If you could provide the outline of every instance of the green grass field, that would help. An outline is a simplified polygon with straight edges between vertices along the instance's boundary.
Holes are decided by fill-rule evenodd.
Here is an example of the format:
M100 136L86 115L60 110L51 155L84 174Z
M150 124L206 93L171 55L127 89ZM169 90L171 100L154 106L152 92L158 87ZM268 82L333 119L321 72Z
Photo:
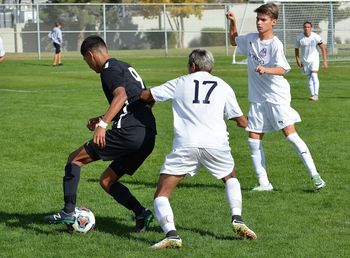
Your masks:
M186 179L174 193L172 201L177 229L183 240L183 248L179 250L150 250L148 246L164 237L157 223L152 224L150 231L142 233L133 233L134 222L129 211L114 202L99 186L99 175L109 163L97 162L83 168L78 193L78 203L93 210L96 216L97 230L86 235L66 233L63 225L47 225L43 223L43 216L57 211L63 206L62 189L63 170L68 154L90 138L92 134L84 127L88 119L106 111L107 103L101 89L99 78L81 59L66 59L64 66L56 68L51 67L51 60L9 59L0 65L0 113L1 117L0 144L1 167L0 172L0 257L199 257L350 257L350 222L349 193L350 177L349 173L350 119L349 62L331 62L328 71L321 70L319 77L321 82L320 102L308 102L307 80L294 65L287 77L292 87L292 105L300 114L303 120L297 127L299 133L308 145L317 166L327 185L321 192L314 192L307 172L294 150L279 132L266 135L264 140L269 175L276 191L268 193L254 193L249 191L256 183L247 143L247 133L229 122L230 140L242 189L243 199L243 216L246 222L258 235L257 241L238 240L231 231L229 210L222 182L214 179L204 170L195 177ZM126 177L121 179L145 205L153 209L153 197L160 167L172 144L172 116L170 103L154 106L154 112L157 119L158 135L156 146L152 154L133 177ZM186 73L186 57L129 58L124 55L123 60L131 63L149 86L157 85ZM247 113L249 106L247 98L247 67L243 65L231 65L231 57L217 56L214 74L221 77L233 86L243 111Z

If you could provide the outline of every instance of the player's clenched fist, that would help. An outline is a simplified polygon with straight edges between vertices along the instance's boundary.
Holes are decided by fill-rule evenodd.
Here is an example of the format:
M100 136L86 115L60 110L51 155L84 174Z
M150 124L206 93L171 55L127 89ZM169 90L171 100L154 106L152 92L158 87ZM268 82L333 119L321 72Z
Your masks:
M228 11L226 14L227 19L233 22L237 21L236 20L235 16L233 12L234 11Z

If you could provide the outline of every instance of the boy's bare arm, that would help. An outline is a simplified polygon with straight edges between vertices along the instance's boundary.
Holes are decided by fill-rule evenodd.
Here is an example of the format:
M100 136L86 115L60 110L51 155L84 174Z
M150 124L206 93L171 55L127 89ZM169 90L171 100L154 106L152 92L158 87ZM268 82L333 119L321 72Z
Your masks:
M296 62L298 66L298 67L302 67L302 65L299 54L299 48L295 48L295 54Z
M227 19L230 21L230 42L232 46L237 46L235 38L238 36L237 25L236 18L233 12L234 11L228 11L226 14Z
M327 50L325 44L321 43L323 44L319 44L319 48L320 48L323 60L323 68L328 68L327 55Z

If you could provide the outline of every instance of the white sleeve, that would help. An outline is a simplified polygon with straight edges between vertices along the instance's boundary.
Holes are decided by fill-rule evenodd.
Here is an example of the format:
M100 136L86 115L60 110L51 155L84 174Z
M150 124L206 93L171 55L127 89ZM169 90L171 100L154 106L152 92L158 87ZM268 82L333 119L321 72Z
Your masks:
M234 92L230 86L228 85L227 84L226 91L226 98L224 110L224 115L225 119L231 119L237 117L243 116L243 113L238 103Z
M162 102L172 100L174 97L178 80L178 78L171 80L159 86L151 88L150 90L153 97L156 102Z
M315 33L315 37L317 44L322 44L323 43L321 38L320 35L319 35Z
M58 34L58 38L57 36L59 42L62 43L63 41L62 35L62 31L60 30L59 30Z
M242 54L244 55L248 55L247 37L247 36L248 35L240 35L242 36L237 36L235 39L237 46L237 51Z
M291 68L286 58L284 53L283 46L282 42L278 41L273 46L273 54L275 57L275 61L276 61L275 65L276 67L280 67L284 68L285 71L288 72L292 69Z

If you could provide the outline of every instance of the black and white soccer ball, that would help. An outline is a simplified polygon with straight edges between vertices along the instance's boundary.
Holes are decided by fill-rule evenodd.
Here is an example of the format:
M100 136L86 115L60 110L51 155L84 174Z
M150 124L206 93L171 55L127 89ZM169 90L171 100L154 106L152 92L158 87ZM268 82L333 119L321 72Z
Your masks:
M83 233L87 233L94 229L95 225L95 217L93 213L90 209L83 207L76 207L75 210L75 221L72 225L73 230L76 232Z

